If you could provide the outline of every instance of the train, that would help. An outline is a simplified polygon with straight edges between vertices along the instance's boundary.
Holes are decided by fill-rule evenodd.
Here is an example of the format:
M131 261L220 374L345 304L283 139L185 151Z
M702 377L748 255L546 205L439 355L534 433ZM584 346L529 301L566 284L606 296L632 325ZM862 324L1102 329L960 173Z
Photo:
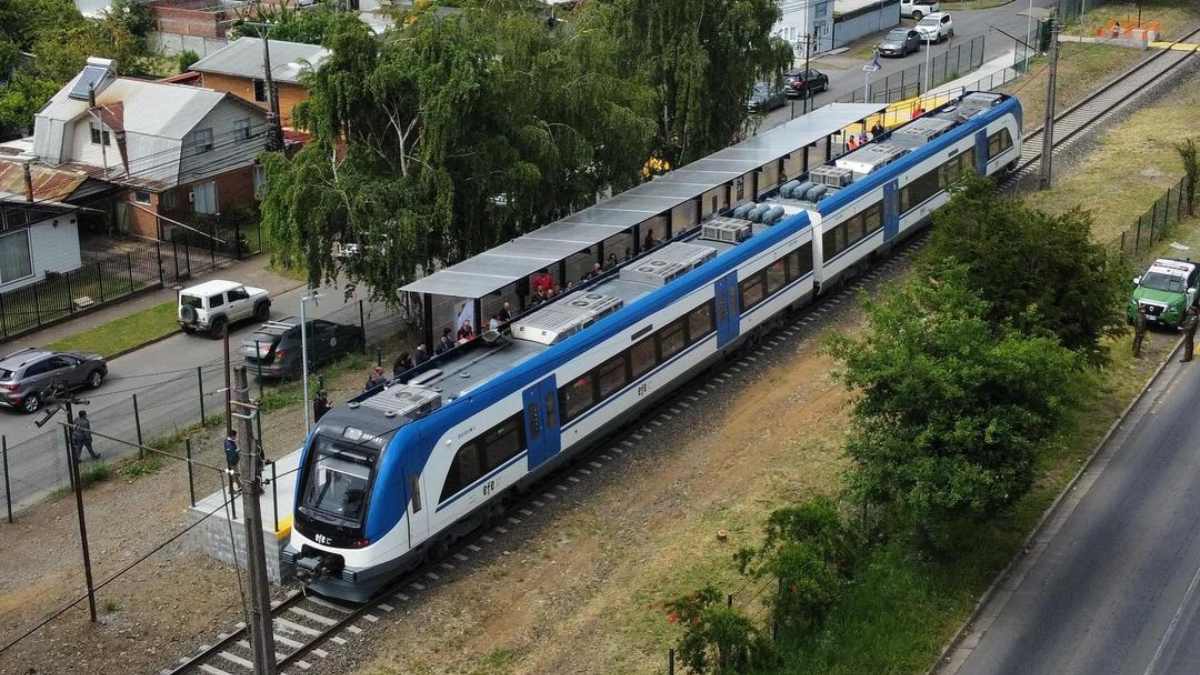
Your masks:
M691 233L626 262L603 279L516 317L503 333L491 332L481 348L445 356L410 378L364 394L326 413L310 433L302 452L293 513L293 530L283 555L311 591L348 601L365 602L421 561L444 555L453 543L503 512L506 498L528 488L596 442L611 435L697 373L717 362L787 311L803 306L844 280L876 264L882 254L930 222L930 214L949 199L949 187L966 171L994 177L1016 168L1021 146L1022 111L1017 98L990 92L967 92L778 187L751 206L743 205L705 221Z

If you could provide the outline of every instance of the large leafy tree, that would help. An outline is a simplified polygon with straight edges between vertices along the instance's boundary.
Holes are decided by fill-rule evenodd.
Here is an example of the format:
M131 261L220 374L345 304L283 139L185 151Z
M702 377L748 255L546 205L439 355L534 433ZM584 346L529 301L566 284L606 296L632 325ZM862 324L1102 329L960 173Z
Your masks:
M776 0L612 0L611 29L621 42L625 67L652 86L657 127L656 149L673 167L702 157L737 141L749 116L745 103L755 81L778 78L793 58L789 44L769 34L780 13Z
M1008 507L1030 489L1037 449L1056 430L1071 402L1082 359L1049 336L1029 336L1009 326L990 323L991 307L968 284L963 270L945 270L940 281L922 277L866 305L867 328L861 338L839 336L831 341L831 351L840 363L839 377L858 395L852 412L856 423L847 447L854 464L849 476L853 492L888 525L916 533L921 542L944 550L947 534L957 525L981 521Z
M611 37L598 26L602 14L566 28L549 29L537 15L490 5L439 18L430 11L418 13L378 40L354 17L339 18L324 42L334 53L309 80L310 99L296 109L296 122L313 134L313 140L292 159L268 158L268 189L262 215L286 262L304 264L313 282L345 272L352 281L366 282L383 297L431 264L458 259L587 203L606 186L622 187L634 179L654 129L642 111L646 90L621 78ZM360 244L358 255L337 259L332 257L335 242Z
M948 206L935 214L933 235L923 259L923 270L933 275L946 264L964 269L966 285L987 303L986 318L994 322L1008 322L1027 333L1055 335L1064 346L1085 354L1093 361L1104 360L1103 338L1124 330L1121 298L1126 292L1127 269L1118 257L1091 239L1092 218L1087 212L1077 209L1055 217L1000 195L992 182L974 176L961 182Z

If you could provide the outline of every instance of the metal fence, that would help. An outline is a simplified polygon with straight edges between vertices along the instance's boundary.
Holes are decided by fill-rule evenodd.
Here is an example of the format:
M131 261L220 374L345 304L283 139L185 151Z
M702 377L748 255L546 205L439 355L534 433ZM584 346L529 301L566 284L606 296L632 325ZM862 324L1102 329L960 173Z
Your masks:
M75 407L76 411L87 410L94 431L130 442L148 444L184 431L212 416L224 414L225 374L222 359L213 359L201 365L162 372L123 373L111 366L108 380L100 389L79 394L90 403ZM8 438L0 438L0 447L3 451L3 503L16 510L29 506L53 492L71 486L62 430L52 423L37 435L21 442L10 444ZM407 324L402 315L384 304L363 300L335 303L331 299L317 307L309 306L311 317L363 327L368 347L364 351L371 364L382 363L389 372L396 339L402 342L419 332ZM106 461L138 455L129 444L95 436L93 445ZM357 385L346 391L330 390L333 401L344 400L362 390ZM231 340L231 357L235 366L242 362L239 338ZM251 390L256 395L270 394L278 385L261 382ZM0 411L0 415L17 416L16 411Z
M1123 255L1129 256L1135 260L1144 255L1149 254L1155 242L1161 241L1168 233L1171 227L1196 212L1195 203L1189 207L1186 189L1186 177L1183 177L1153 204L1151 208L1138 218L1137 222L1111 243Z
M46 278L33 284L0 294L0 343L65 319L74 314L117 302L141 291L157 289L167 284L183 281L224 264L258 254L262 251L261 229L258 225L222 224L213 223L206 226L207 232L175 228L165 241L116 241L112 246L121 252L84 252L81 268L65 273L47 273Z
M890 103L915 97L936 86L959 78L963 74L971 71L983 65L987 35L979 35L966 42L951 46L941 53L930 58L928 66L923 62L869 83L869 92L862 87L836 100L839 102L865 102Z

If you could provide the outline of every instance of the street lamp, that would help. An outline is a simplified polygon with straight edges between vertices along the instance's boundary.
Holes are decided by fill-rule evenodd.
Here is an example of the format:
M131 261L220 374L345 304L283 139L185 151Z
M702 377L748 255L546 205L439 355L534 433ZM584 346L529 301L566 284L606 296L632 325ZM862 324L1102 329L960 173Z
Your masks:
M926 45L925 81L925 86L924 90L927 94L931 86L931 62L932 40L929 32L924 32L921 36L925 39Z
M309 287L306 294L300 298L300 309L302 361L303 393L304 402L302 406L304 410L305 432L306 438L311 428L308 379L309 381L307 338L306 304L310 300L314 301L314 306L318 306L321 295L315 292L314 288Z

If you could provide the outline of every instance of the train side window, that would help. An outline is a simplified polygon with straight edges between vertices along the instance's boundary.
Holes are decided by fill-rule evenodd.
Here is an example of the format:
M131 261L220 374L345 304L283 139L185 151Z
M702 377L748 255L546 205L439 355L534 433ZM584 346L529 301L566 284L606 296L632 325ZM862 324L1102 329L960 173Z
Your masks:
M714 305L714 301L708 301L688 313L688 330L690 342L694 343L710 334L714 329L713 317Z
M419 475L409 476L409 485L411 498L412 510L413 514L420 512L422 508L419 479Z
M755 274L739 284L741 300L741 311L745 312L759 303L765 298L765 274L760 272Z
M847 249L858 242L864 237L863 224L863 215L859 213L846 221L843 225L846 231L845 238L845 245Z
M592 406L595 401L595 395L592 376L589 372L559 390L559 402L563 421L570 421Z
M622 388L628 382L627 375L626 355L622 353L597 367L593 372L598 386L598 400L603 400Z
M473 441L467 443L460 447L449 469L439 501L444 501L456 494L466 486L476 481L482 474L479 459L478 446Z
M796 250L788 254L788 280L792 281L801 277L811 272L813 264L812 253L812 243L806 243Z
M479 436L481 455L482 472L485 474L497 468L518 454L524 446L521 430L523 426L519 416L513 416Z
M781 258L770 265L766 270L767 292L768 295L773 294L780 290L787 282L786 265L785 259Z
M631 364L632 377L637 378L650 370L655 366L657 362L654 336L650 336L632 346L629 351Z
M882 203L875 203L863 213L865 234L869 236L882 228Z
M679 319L660 329L657 334L659 349L660 360L664 362L668 359L681 351L686 345L686 335L684 319Z
M916 208L940 191L939 183L940 167L915 179L908 184L901 190L900 201L900 212L905 213Z
M988 160L993 159L1013 146L1011 135L1007 128L1002 128L1001 130L989 136L988 141Z
M842 226L834 226L823 234L823 243L824 245L823 256L826 262L846 249L845 230Z

